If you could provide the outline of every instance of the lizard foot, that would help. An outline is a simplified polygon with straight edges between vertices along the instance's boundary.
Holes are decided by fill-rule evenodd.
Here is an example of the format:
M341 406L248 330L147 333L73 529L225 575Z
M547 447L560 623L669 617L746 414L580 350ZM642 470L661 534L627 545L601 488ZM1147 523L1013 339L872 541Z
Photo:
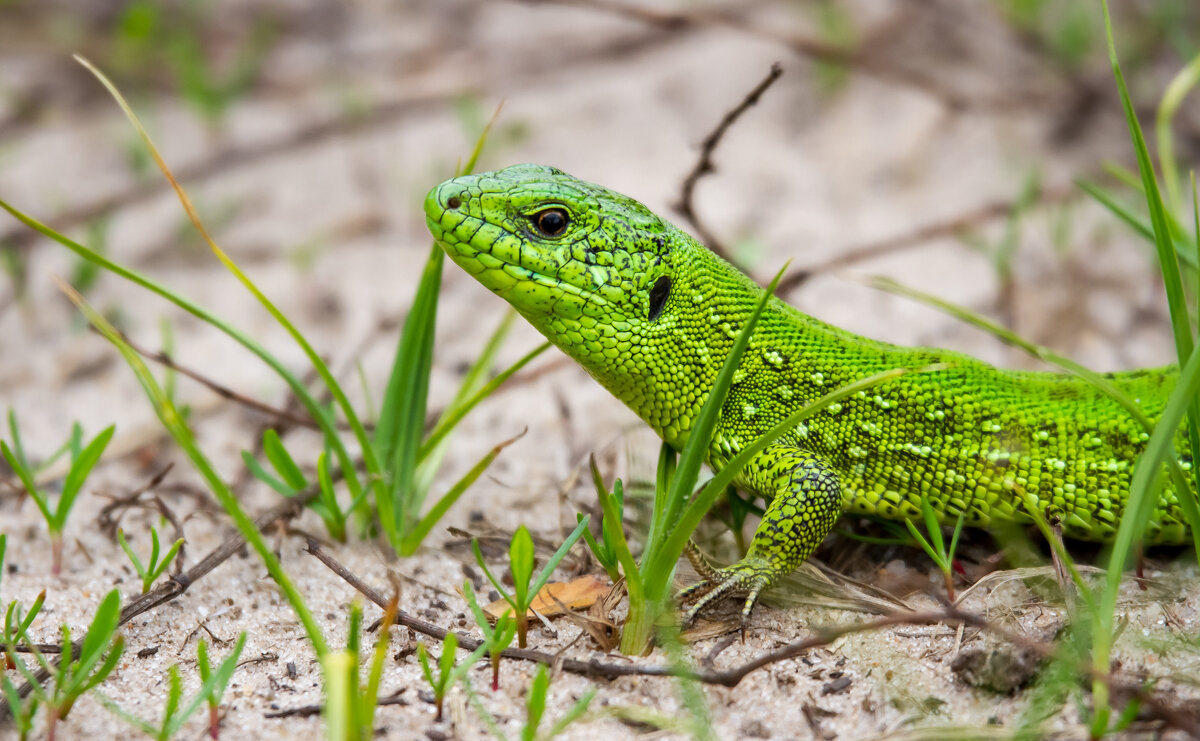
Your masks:
M748 557L725 568L712 569L697 552L690 548L687 555L702 576L702 580L681 591L678 596L681 601L697 595L700 597L685 614L683 620L684 625L690 624L700 612L729 592L747 592L741 615L741 624L744 633L750 614L760 595L779 575L777 567L769 561L761 558Z

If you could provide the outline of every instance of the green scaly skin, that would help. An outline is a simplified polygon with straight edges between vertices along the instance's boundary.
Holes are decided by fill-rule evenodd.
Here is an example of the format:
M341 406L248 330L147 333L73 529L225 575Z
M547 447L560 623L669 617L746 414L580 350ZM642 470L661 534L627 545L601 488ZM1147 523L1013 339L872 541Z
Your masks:
M1067 537L1101 541L1111 538L1122 513L1134 463L1149 437L1141 425L1114 401L1087 383L1063 374L1001 370L959 353L936 349L900 347L860 337L803 314L779 300L771 300L740 363L707 455L710 466L719 470L743 447L789 414L846 383L892 368L947 364L943 371L907 374L817 414L759 454L738 476L737 486L769 503L746 557L725 569L709 570L695 591L709 590L688 617L728 590L747 591L743 620L763 589L807 559L844 511L899 519L920 518L920 499L925 496L943 521L955 522L962 512L969 525L1031 521L1023 498L1060 523ZM549 167L520 165L498 171L453 179L433 188L424 202L429 228L451 259L500 296L677 449L681 449L715 377L762 291L752 280L634 200ZM1114 373L1108 377L1156 421L1178 373L1175 367ZM1146 534L1151 543L1182 543L1188 535L1175 492L1168 481Z

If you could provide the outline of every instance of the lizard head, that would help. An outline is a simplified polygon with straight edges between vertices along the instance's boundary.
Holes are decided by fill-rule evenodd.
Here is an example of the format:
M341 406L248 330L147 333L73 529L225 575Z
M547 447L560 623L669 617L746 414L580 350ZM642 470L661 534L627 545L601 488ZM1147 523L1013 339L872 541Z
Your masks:
M681 231L632 199L545 166L517 165L499 171L450 179L431 190L424 201L428 226L447 256L511 304L543 334L640 415L668 441L682 440L740 323L752 310L759 288Z
M607 331L619 333L626 344L664 316L673 297L673 252L680 233L636 201L546 166L518 165L498 171L450 179L431 190L424 201L428 227L449 257L491 290L502 296L556 343L576 338L601 353L611 342L600 342Z

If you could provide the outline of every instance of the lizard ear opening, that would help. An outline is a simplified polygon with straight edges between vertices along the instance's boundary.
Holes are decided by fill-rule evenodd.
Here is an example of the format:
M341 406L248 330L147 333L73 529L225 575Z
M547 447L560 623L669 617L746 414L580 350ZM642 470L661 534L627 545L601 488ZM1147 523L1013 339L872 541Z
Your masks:
M671 280L669 276L663 275L658 278L651 289L649 297L649 307L648 320L652 322L656 320L661 314L665 307L666 302L669 296L671 287Z

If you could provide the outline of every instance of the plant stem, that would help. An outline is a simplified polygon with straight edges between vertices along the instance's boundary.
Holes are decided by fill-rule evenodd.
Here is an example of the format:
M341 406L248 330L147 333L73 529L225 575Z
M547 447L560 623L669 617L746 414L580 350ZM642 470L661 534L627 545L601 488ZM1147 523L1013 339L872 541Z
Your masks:
M650 643L661 607L660 601L656 599L651 599L648 594L645 599L635 601L631 600L629 611L622 629L620 652L625 655L643 655L648 654L651 647Z
M61 532L50 534L51 545L52 549L52 575L57 577L61 573L63 558L63 540Z

